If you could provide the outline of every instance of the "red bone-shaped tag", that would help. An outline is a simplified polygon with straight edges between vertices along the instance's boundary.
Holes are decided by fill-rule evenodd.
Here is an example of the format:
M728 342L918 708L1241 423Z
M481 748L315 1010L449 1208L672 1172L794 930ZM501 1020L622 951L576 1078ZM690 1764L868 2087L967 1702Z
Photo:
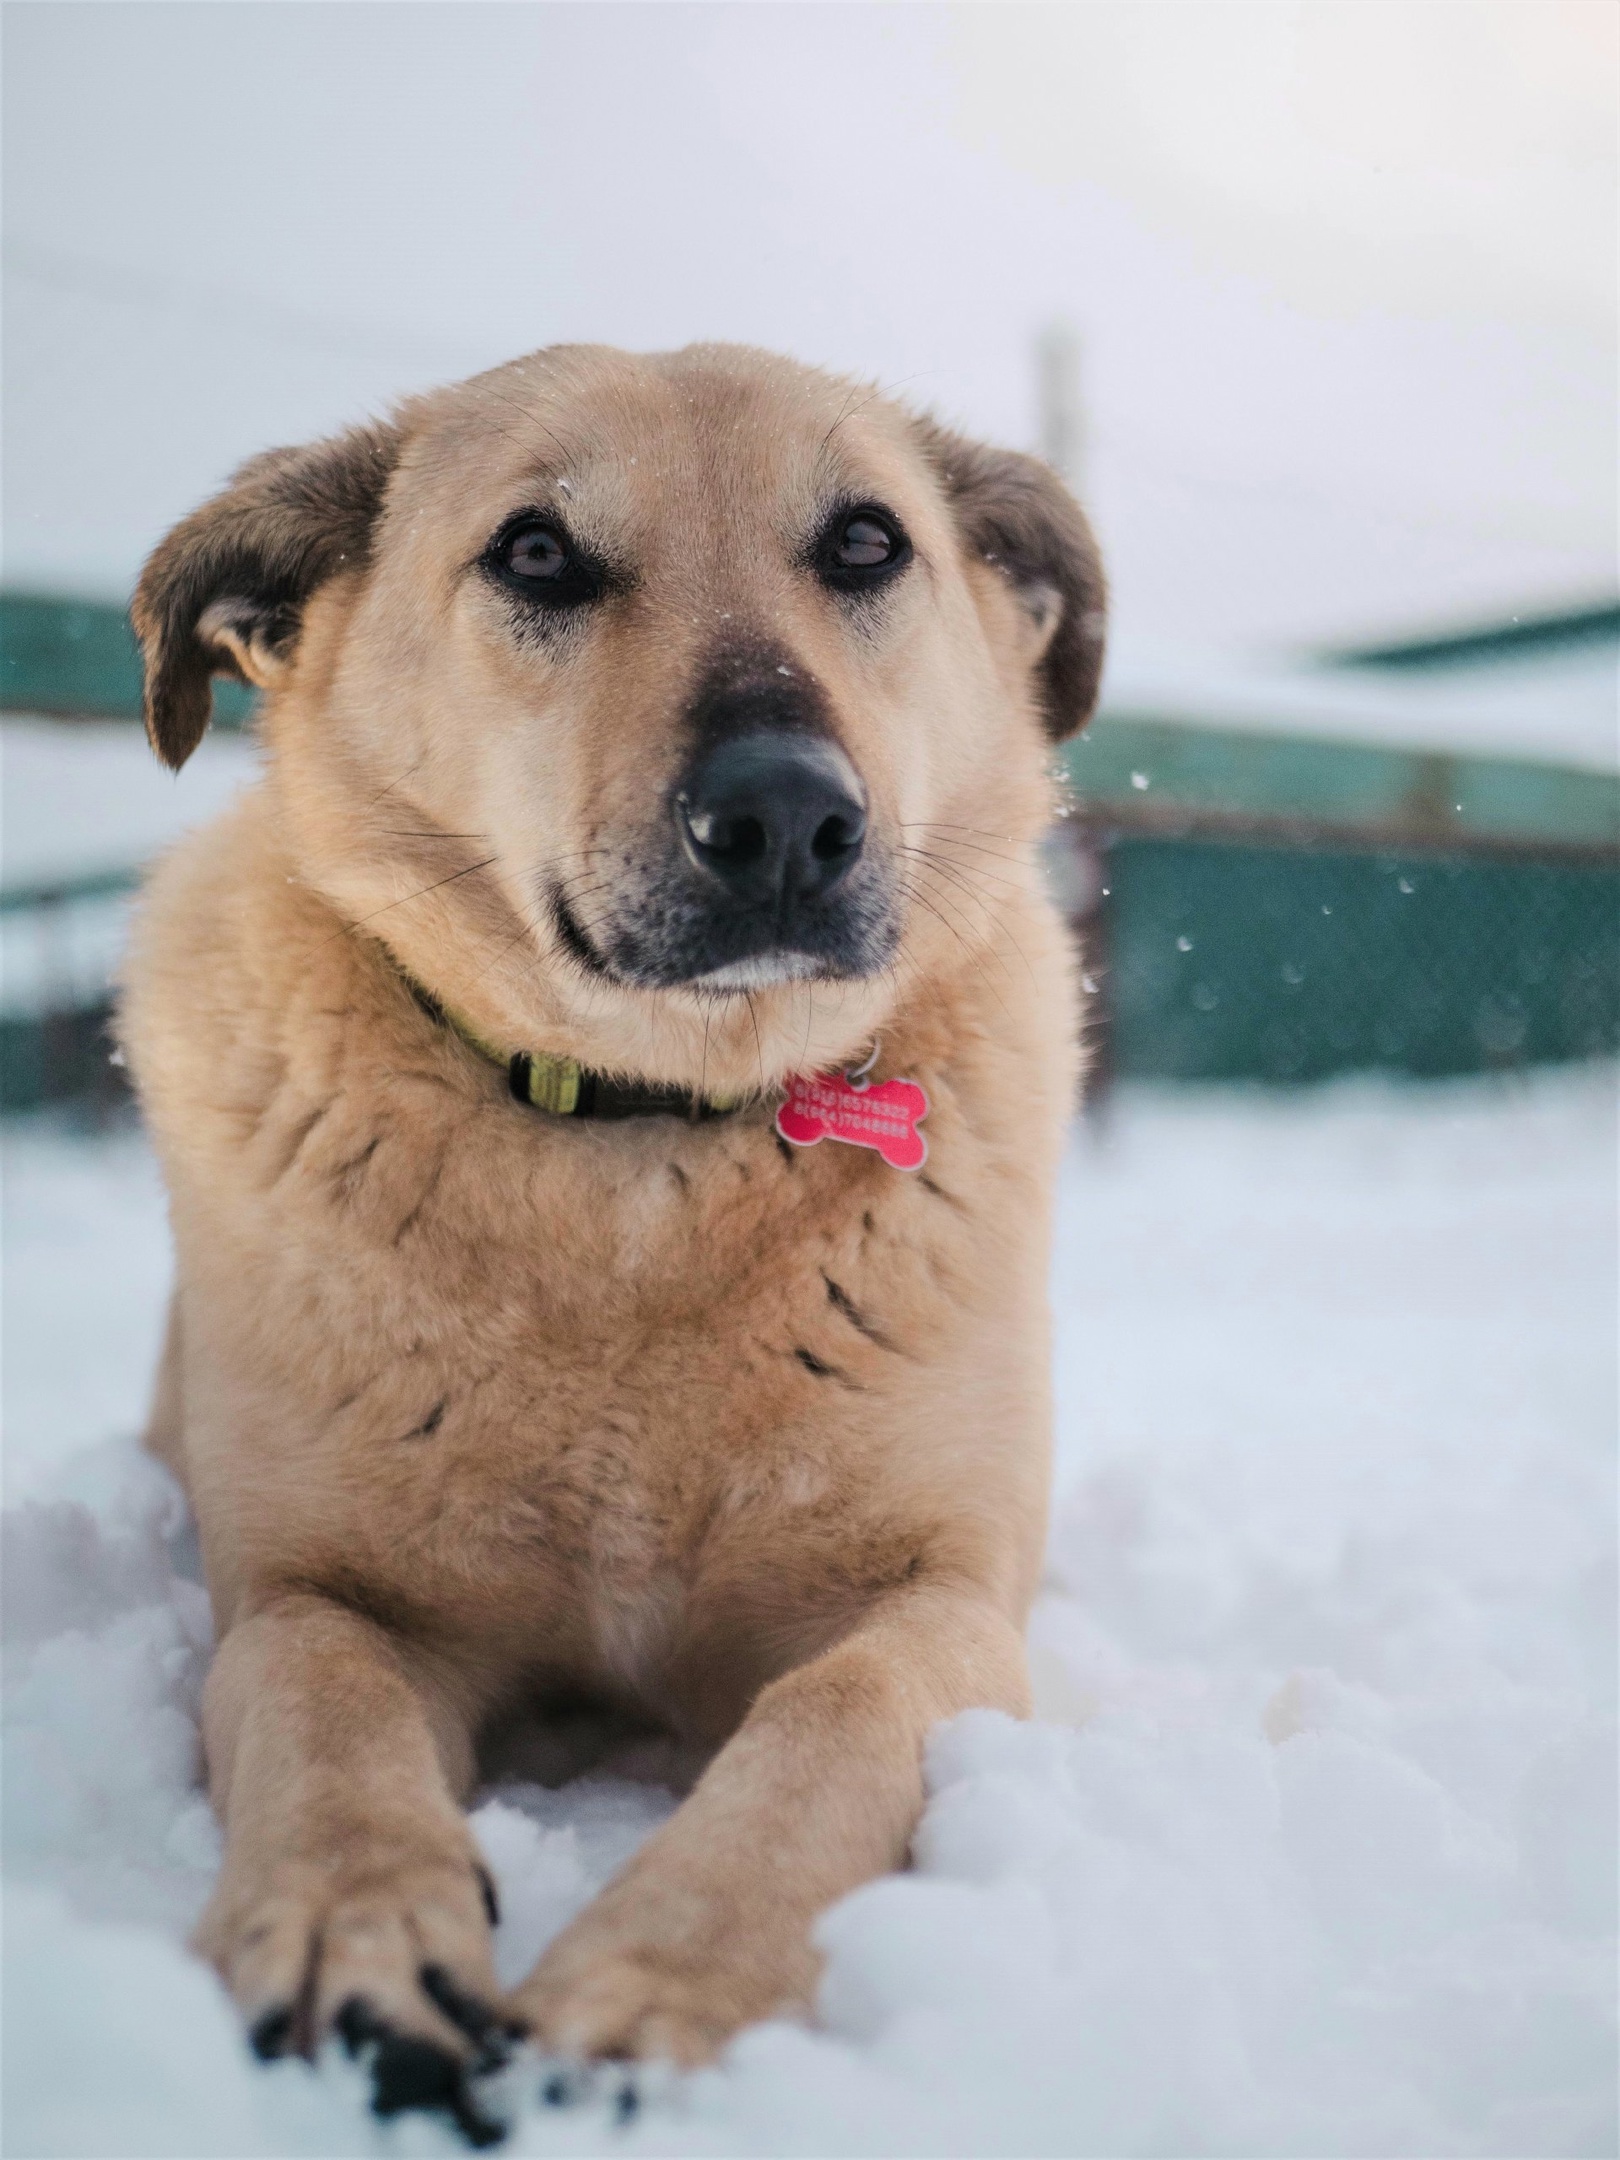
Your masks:
M776 1114L776 1131L793 1145L810 1147L826 1138L876 1150L890 1167L908 1171L919 1169L927 1159L927 1141L916 1128L930 1108L924 1088L910 1080L892 1079L876 1084L855 1085L844 1074L793 1076L787 1081L788 1096Z

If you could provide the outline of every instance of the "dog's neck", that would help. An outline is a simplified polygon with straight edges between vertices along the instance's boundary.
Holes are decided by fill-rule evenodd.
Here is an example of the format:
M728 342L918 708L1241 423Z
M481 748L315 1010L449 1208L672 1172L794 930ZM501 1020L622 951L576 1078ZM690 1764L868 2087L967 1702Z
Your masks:
M514 1098L549 1116L614 1120L647 1115L672 1115L694 1123L727 1114L738 1106L740 1098L698 1095L683 1088L638 1082L590 1069L574 1059L536 1050L518 1050L509 1055L482 1035L472 1024L406 973L405 982L421 1009L484 1059L505 1072Z

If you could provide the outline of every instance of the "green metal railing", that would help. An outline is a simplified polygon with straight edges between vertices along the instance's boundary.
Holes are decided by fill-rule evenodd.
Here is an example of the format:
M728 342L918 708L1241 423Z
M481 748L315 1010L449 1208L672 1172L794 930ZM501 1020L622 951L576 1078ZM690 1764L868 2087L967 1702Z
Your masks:
M1165 713L1109 708L1065 755L1077 809L1065 826L1084 896L1076 902L1105 1069L1132 1076L1296 1081L1374 1067L1429 1076L1609 1054L1620 1048L1620 779L1551 765L1192 726ZM140 664L125 617L113 607L0 595L0 707L44 713L134 717L140 706ZM57 1012L0 1018L0 1092L9 1106L108 1089L105 994ZM135 881L136 870L0 890L8 938L81 907L114 906ZM228 726L251 713L250 693L221 683L215 699ZM1620 611L1588 610L1576 621L1583 640L1620 626Z
M1187 725L1170 718L1111 707L1067 753L1067 769L1085 811L1142 837L1310 842L1604 858L1620 855L1620 781L1607 775L1534 762L1437 753Z
M1083 925L1093 957L1104 1069L1125 1076L1296 1082L1374 1068L1430 1077L1611 1055L1620 1047L1620 778L1532 762L1191 727L1165 717L1114 709L1067 753L1077 804L1073 844L1090 852L1096 900Z
M1620 639L1620 604L1608 598L1578 608L1526 615L1442 634L1339 649L1323 656L1332 665L1383 671L1433 671L1583 648L1613 648Z
M53 596L0 593L0 710L72 717L138 718L142 710L142 672L140 654L125 610L112 604L61 600ZM224 681L215 686L215 722L228 727L241 725L252 712L253 693L240 684Z
M1620 873L1595 860L1158 840L1118 835L1102 854L1109 894L1099 921L1098 964L1107 966L1107 1058L1122 1076L1297 1083L1365 1069L1434 1077L1612 1055L1620 1045Z

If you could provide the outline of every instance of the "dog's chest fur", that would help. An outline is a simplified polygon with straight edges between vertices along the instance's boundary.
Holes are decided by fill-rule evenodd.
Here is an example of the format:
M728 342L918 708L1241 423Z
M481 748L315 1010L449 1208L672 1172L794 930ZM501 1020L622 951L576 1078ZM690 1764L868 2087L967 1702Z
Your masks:
M537 1682L611 1690L695 1728L725 1730L752 1691L917 1570L963 1565L1015 1587L1039 1562L1046 1382L1040 1224L1069 1083L1066 1057L1032 1058L1012 989L984 1016L943 999L886 1042L886 1068L910 1071L929 1088L929 1165L911 1176L852 1146L787 1149L763 1105L711 1123L556 1121L513 1101L501 1075L423 1013L374 945L340 933L275 864L244 878L252 825L230 820L177 854L151 891L122 1020L171 1189L179 1266L179 1424L165 1451L192 1488L220 1619L289 1584L318 1586L487 1675L491 1690ZM988 1486L1013 1494L1017 1507L985 1511ZM1038 917L1019 928L1026 951L1044 934ZM1017 1144L1001 1107L1021 1106Z
M974 1374L1001 1372L1040 1289L999 1268L970 1195L984 1184L984 1151L943 1067L931 1073L933 1159L920 1180L846 1146L789 1151L763 1107L694 1127L663 1117L613 1124L557 1122L510 1100L501 1077L425 1017L371 951L340 940L328 950L282 952L267 994L234 1007L217 1039L142 1046L147 1099L170 1172L183 1281L184 1471L198 1496L216 1599L255 1598L275 1578L317 1584L438 1641L461 1637L503 1684L520 1674L612 1688L697 1726L725 1727L747 1694L952 1539L975 1534L974 1465L947 1452L920 1472L916 1436Z
M299 1186L298 1245L282 1246L250 1319L260 1342L279 1305L327 1307L332 1345L325 1364L273 1380L281 1427L253 1481L275 1480L278 1565L296 1524L308 1574L452 1632L468 1590L468 1628L484 1645L509 1628L511 1656L619 1685L654 1701L676 1684L676 1667L712 1663L713 1636L750 1641L762 1669L783 1663L917 1561L917 1524L889 1493L889 1401L915 1388L943 1315L931 1279L947 1260L915 1222L917 1191L884 1190L896 1177L873 1158L785 1157L761 1112L697 1132L661 1119L636 1132L547 1127L538 1114L499 1101L431 1146L406 1143L428 1193L405 1211L381 1165L372 1193L350 1167L363 1142L334 1111L275 1181ZM482 1209L481 1189L528 1187L518 1208Z

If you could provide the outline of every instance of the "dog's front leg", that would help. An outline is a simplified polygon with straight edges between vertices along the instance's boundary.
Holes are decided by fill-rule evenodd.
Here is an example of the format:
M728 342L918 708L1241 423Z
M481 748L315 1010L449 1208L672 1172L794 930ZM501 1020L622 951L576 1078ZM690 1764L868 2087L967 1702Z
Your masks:
M498 2039L488 1908L491 1896L454 1791L471 1776L465 1722L383 1627L328 1599L300 1593L266 1605L228 1629L210 1673L204 1696L204 1736L212 1793L227 1833L221 1878L198 1931L198 1946L214 1963L249 2020L260 2053L313 2052L329 2031L377 2048L378 2103L455 2102L461 2067L487 2056Z
M969 1706L1028 1712L1023 1639L1008 1617L986 1598L958 1588L919 1587L885 1600L835 1646L767 1686L678 1813L550 1948L513 2001L541 2044L571 2055L704 2061L740 2026L778 2009L808 2008L819 1968L809 1931L817 1914L842 1894L902 1861L923 1803L922 1748L933 1724Z

